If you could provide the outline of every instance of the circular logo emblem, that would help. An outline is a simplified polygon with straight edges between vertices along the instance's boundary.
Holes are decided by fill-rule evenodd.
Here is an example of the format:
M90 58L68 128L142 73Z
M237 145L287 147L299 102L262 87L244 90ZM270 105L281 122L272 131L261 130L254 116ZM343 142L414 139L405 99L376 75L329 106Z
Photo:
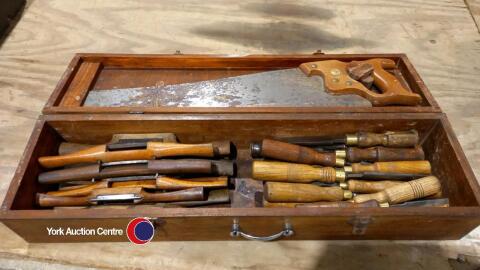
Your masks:
M132 220L131 220L127 226L127 236L129 240L133 243L141 245L150 242L154 235L154 227L152 223L146 218L136 218Z

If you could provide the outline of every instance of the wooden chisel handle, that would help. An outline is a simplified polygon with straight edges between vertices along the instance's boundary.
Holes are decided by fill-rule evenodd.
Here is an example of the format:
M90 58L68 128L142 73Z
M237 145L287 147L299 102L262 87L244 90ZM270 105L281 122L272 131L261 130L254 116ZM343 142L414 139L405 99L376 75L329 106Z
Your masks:
M381 181L372 181L352 180L348 180L347 182L343 183L341 183L341 187L349 190L355 193L374 193L382 191L386 189L387 188L395 186L404 183L404 181L391 181L387 180Z
M366 149L355 147L350 147L346 149L346 160L350 162L359 162L363 161L367 162L386 161L399 161L420 160L424 160L424 153L423 149L419 146L412 148L390 148L379 146L375 147L367 148Z
M366 202L360 203L355 203L346 201L328 202L301 203L274 203L263 200L263 207L270 208L323 208L328 207L351 208L355 208L376 207L380 207L380 204L375 200L371 200Z
M282 183L268 182L264 186L264 195L266 200L270 202L306 202L329 201L340 201L352 198L352 193L339 187L321 187L310 184Z
M142 202L165 202L188 201L199 201L205 199L205 195L203 187L196 187L192 188L175 191L150 193L152 192L142 192L143 197Z
M228 177L207 177L187 179L178 179L165 176L161 176L156 179L156 189L174 190L191 188L196 187L214 188L223 187L227 187L228 183Z
M108 186L108 182L106 181L99 181L101 182L96 182L88 185L70 189L53 191L47 192L47 195L56 196L64 196L73 197L86 196L90 194L94 189L103 188L107 188Z
M90 204L89 202L90 196L70 197L56 196L45 194L37 193L37 198L36 196L37 203L39 206L44 207L48 207L69 206L86 206Z
M149 141L147 145L146 149L130 150L108 151L105 144L96 146L76 152L65 155L39 157L39 163L46 168L52 168L81 163L110 162L132 160L149 160L156 158L175 156L188 156L211 157L230 155L231 147L231 142L217 142L202 144L185 144L171 143L155 142Z
M270 161L253 161L252 170L252 177L257 180L285 182L308 183L315 181L330 182L337 182L336 170L331 167L320 168L309 165Z
M231 151L231 142L227 141L219 141L221 142L216 142L200 144L183 144L175 143L153 142L147 142L147 149L152 150L157 158L165 157L180 156L214 157L225 156L230 155Z
M103 162L111 162L129 160L146 160L154 158L154 153L150 150L146 149L136 150L112 151L108 152L105 145L99 145L76 152L64 155L52 156L48 156L40 157L38 161L43 167L48 168L62 167L63 166L82 163L95 163L100 161Z
M310 148L274 140L266 139L259 143L251 143L251 156L254 158L263 157L286 161L305 164L310 164L328 166L344 166L344 159L336 159L336 155L334 152L326 153L321 153Z
M422 174L431 174L431 166L429 161L424 160L420 161L400 161L380 162L376 162L372 164L353 163L350 168L345 166L345 171L349 172L350 170L354 173L369 172L397 173Z
M358 195L353 198L354 202L359 203L374 199L381 203L387 202L390 204L396 204L412 200L426 197L437 193L441 191L441 186L440 182L438 178L434 176L429 176L419 179L410 181L388 188L383 191L371 194Z
M360 147L383 146L388 147L396 147L400 148L409 147L413 147L418 144L419 140L419 136L417 130L412 130L408 131L389 132L381 133L359 132L356 135L357 139L357 143L351 145L357 145ZM347 134L347 143L349 142L348 138L353 136Z

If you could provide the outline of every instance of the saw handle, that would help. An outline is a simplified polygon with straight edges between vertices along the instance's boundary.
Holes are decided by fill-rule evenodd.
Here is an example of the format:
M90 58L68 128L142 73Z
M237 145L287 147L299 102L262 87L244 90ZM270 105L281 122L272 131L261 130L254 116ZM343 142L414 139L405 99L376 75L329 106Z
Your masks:
M359 61L354 61L347 63L336 60L331 60L303 63L299 67L307 76L316 75L322 75L326 89L332 93L340 95L345 94L354 94L359 95L367 99L375 106L398 105L418 105L422 100L421 96L410 91L404 88L398 79L393 75L384 69L394 69L397 65L393 60L384 58L374 58L369 60ZM383 93L377 93L368 89L362 84L349 76L347 70L347 64L356 65L369 64L373 66L374 85Z

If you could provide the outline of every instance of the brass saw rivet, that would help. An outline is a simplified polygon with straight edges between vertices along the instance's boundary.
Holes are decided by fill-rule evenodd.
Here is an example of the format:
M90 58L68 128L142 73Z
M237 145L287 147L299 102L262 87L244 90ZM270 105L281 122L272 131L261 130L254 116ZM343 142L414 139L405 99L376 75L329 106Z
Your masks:
M317 68L317 65L315 64L311 64L311 68Z
M334 76L339 76L341 72L340 71L340 70L335 68L331 70L330 73Z

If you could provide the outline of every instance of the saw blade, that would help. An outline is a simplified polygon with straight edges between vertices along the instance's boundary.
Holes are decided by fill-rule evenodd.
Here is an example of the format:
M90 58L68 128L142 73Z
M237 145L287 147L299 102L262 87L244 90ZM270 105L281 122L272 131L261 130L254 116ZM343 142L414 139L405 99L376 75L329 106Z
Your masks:
M299 68L264 72L212 80L154 87L96 90L90 90L83 106L118 107L122 106L141 107L158 107L162 106L181 107L240 107L259 106L282 107L302 106L306 107L329 106L342 106L371 107L371 102L357 95L333 95L325 91L323 80L320 76L307 77Z

